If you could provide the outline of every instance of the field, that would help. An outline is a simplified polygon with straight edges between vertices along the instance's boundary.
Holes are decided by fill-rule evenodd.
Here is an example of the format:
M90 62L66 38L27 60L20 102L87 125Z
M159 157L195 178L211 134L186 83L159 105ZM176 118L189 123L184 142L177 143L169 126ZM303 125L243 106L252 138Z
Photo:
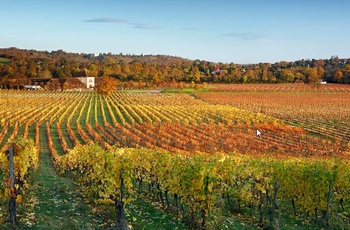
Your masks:
M109 204L116 202L114 198L121 195L119 191L107 190L106 187L114 185L114 190L120 187L120 179L110 180L121 169L125 170L126 196L131 200L126 202L127 220L134 229L148 229L139 222L146 222L138 211L150 208L161 217L148 224L149 229L199 228L230 229L264 227L269 226L274 228L293 229L297 226L304 229L333 226L345 229L349 227L349 176L350 108L350 87L342 85L322 85L317 89L303 85L219 85L204 91L189 91L192 93L162 93L157 91L117 92L108 97L88 92L0 91L0 148L6 152L8 141L20 136L32 139L39 152L39 169L29 174L28 189L19 208L22 228L52 226L44 224L58 217L35 210L35 202L58 207L61 212L56 214L61 218L68 212L71 219L66 223L76 229L97 228L105 229L116 224ZM124 157L117 157L122 148L127 149ZM47 189L45 197L40 194L40 189ZM1 214L0 220L6 222L6 214ZM112 176L99 168L115 172ZM70 210L69 204L77 208ZM46 207L45 212L53 212ZM105 156L109 156L108 160L103 160ZM84 206L87 201L91 206ZM262 133L258 137L257 130Z

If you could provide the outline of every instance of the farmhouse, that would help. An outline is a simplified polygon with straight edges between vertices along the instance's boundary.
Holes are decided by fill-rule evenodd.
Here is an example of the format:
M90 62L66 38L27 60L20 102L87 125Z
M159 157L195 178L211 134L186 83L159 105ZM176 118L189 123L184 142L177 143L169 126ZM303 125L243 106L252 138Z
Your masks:
M85 84L86 88L94 88L95 86L95 77L90 71L85 68L79 72L75 74L75 77L81 81L81 82Z
M46 85L46 89L49 90L61 90L61 85L58 78L52 78Z
M98 83L98 77L95 81L95 76L88 70L85 68L77 73L76 73L74 77L66 78L28 78L26 77L14 79L5 78L1 79L0 84L0 89L34 89L57 90L81 89L90 89L95 87L96 83Z
M16 79L10 79L2 80L1 84L1 88L10 89L25 89L25 86L28 85L32 85L32 81L30 79L26 78L18 78Z
M217 74L215 75L220 75L223 71L219 68L218 68L210 73L213 75L214 75Z
M79 89L88 88L85 86L87 85L83 83L80 79L76 78L67 78L66 80L65 78L63 82L62 80L62 88L63 90L68 89Z
M77 78L63 78L65 79L52 78L46 85L46 89L51 90L58 90L77 89L82 89L86 88L86 85L83 83Z

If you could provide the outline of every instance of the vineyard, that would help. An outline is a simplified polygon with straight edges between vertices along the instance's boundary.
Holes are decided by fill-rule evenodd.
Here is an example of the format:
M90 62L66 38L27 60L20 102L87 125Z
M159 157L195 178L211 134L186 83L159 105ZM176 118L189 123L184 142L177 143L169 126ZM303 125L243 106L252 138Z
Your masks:
M283 213L287 213L297 224L301 216L307 221L314 221L325 226L338 225L345 228L349 227L350 211L348 202L350 198L349 142L350 138L350 88L329 85L317 90L294 85L276 86L257 85L253 90L243 85L230 85L216 88L216 92L199 92L194 94L137 92L117 92L107 97L91 92L78 92L12 91L0 90L0 147L3 152L0 156L0 167L5 175L8 166L6 154L10 141L22 137L32 139L36 150L31 152L43 154L47 146L54 166L58 172L73 176L81 188L81 192L89 201L102 204L126 205L126 211L131 201L145 193L151 194L156 202L166 210L172 210L174 217L182 220L190 228L216 229L214 226L225 226L230 229L229 217L239 218L260 227L270 225L277 228L284 220ZM37 167L28 163L17 166L23 169L22 181L29 169ZM256 135L257 130L261 132L261 136ZM4 183L3 193L7 194Z

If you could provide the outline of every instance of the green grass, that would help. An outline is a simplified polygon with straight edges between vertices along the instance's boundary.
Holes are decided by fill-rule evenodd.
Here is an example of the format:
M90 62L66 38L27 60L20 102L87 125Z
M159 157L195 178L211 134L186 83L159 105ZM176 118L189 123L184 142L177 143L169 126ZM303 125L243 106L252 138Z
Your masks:
M66 123L67 125L67 120L63 120L63 121L60 126L62 133L63 137L64 137L67 144L70 149L74 148L74 146L73 142L69 136L68 131L67 133Z
M54 146L58 153L60 155L64 154L64 151L59 138L57 130L57 123L54 123L50 125L51 135Z
M161 210L155 206L155 205L140 198L139 197L128 206L127 215L128 220L129 218L129 223L132 225L133 229L147 230L166 229L179 229L177 230L187 229L183 224L172 215Z
M29 125L28 132L28 138L31 139L35 140L36 129L36 125L34 124L30 126Z
M0 149L3 148L8 141L8 140L10 137L14 129L14 126L9 126L8 130L5 136L0 144Z
M0 57L0 64L8 64L12 61L11 60L6 58Z

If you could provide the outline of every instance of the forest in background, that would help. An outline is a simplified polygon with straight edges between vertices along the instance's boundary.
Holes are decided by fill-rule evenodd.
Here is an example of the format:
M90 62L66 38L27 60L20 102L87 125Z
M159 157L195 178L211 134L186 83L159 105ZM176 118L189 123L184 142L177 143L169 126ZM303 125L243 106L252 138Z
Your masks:
M217 63L201 60L191 60L179 57L164 55L139 55L103 53L97 54L71 53L62 50L52 51L41 51L20 49L12 47L0 49L0 84L11 79L27 78L31 79L38 78L70 78L83 69L87 69L92 76L101 77L106 76L116 78L119 83L137 87L160 86L166 83L182 82L189 83L280 83L296 82L315 83L323 80L332 83L350 83L350 58L344 59L337 56L333 56L328 59L306 59L290 62L282 61L274 63L241 64L231 63Z

